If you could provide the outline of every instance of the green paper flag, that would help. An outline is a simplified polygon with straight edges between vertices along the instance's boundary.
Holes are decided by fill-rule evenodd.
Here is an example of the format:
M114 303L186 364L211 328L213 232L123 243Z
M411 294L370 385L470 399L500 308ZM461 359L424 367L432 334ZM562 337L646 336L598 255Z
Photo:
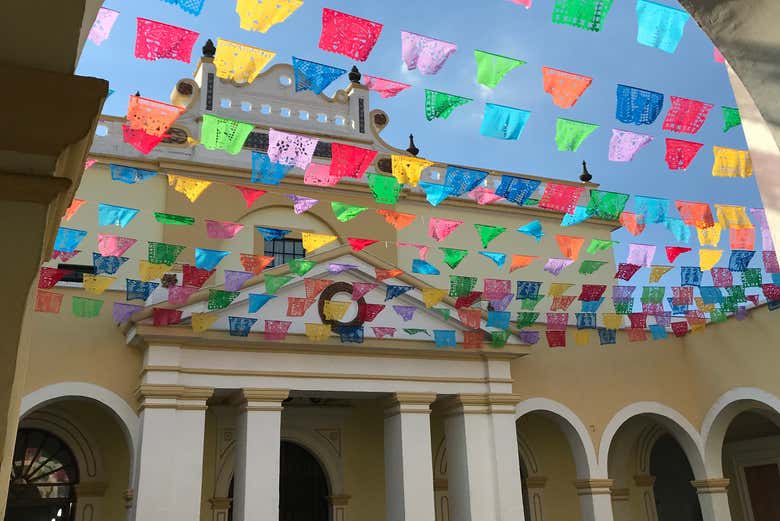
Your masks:
M633 307L633 298L630 299L617 301L613 301L614 310L616 314L627 315L632 313Z
M555 0L552 18L552 23L570 25L581 29L598 32L602 29L603 23L612 6L613 0Z
M500 348L504 347L508 340L510 333L509 331L493 331L491 334L491 346L494 348Z
M72 315L82 318L93 318L99 315L103 304L103 300L72 296Z
M335 217L341 222L347 222L353 219L368 209L366 207L354 206L339 202L331 202L331 206Z
M451 269L455 269L460 263L469 253L467 250L448 248L440 248L444 255L443 262L448 265Z
M539 302L545 298L545 295L539 295L534 298L526 298L520 299L521 305L521 310L531 311L535 309Z
M721 309L716 308L710 313L710 317L711 323L717 323L726 321L727 319L726 313Z
M430 334L426 329L408 328L404 328L403 331L408 334L413 336L420 333L424 333L425 335L430 336Z
M271 295L275 294L277 290L295 278L291 276L281 276L266 274L265 277L265 281L266 293Z
M158 212L154 212L155 220L163 224L179 225L188 226L193 225L195 221L195 218L191 217L177 215Z
M397 203L400 194L403 187L403 185L399 183L395 177L381 175L374 173L367 174L369 186L374 198L377 203L393 205Z
M242 149L245 141L254 127L252 124L234 120L219 117L209 114L204 114L202 123L201 134L201 143L206 149L213 150L223 150L231 154L238 154Z
M535 312L529 312L517 312L517 328L520 329L531 326L536 322L540 314L541 313Z
M641 301L644 303L662 303L665 295L666 288L662 286L658 287L648 286L644 286Z
M234 292L226 291L222 290L210 289L207 304L208 310L212 310L223 309L230 305L240 294L238 291Z
M149 241L148 246L148 261L153 264L163 264L170 265L174 264L179 255L185 248L184 246Z
M491 226L479 224L474 224L475 227L481 239L483 248L487 248L488 244L494 239L506 231L506 228L498 226Z
M752 287L759 288L763 285L763 280L761 268L746 268L742 273L742 285L745 287Z
M468 296L473 290L477 282L477 278L475 277L460 276L450 275L450 286L449 297L455 297Z
M526 64L526 62L512 58L479 50L474 50L474 54L477 64L477 79L478 83L494 89L507 73L519 66Z
M472 99L427 89L425 91L425 110L426 118L430 121L436 118L440 118L444 119L448 118L454 109L469 102L473 101Z
M723 132L726 132L732 128L741 125L741 117L738 109L730 107L722 106L722 110L724 122Z
M432 311L440 313L442 317L442 319L446 321L450 319L451 314L451 310L447 308L432 308Z
M539 202L539 199L531 198L527 198L524 202L522 206L532 206L530 207L538 206Z
M607 263L606 261L584 260L581 264L579 268L579 273L581 274L588 275L592 274L602 267L603 265Z
M724 298L732 298L738 303L743 303L747 301L745 294L745 290L744 286L740 285L735 285L733 286L725 288L728 295L729 296Z
M596 239L592 239L587 249L588 254L594 254L600 251L604 251L608 249L613 245L617 243L617 241L606 240Z
M736 313L737 309L737 299L731 296L725 296L721 304L721 311L724 313Z
M301 276L305 275L307 273L317 265L317 262L309 260L303 259L291 259L288 263L289 268L291 272Z
M556 135L555 139L559 151L576 151L584 140L594 131L599 127L599 125L563 118L558 118L556 126Z
M591 189L590 192L590 199L587 210L588 215L608 220L618 220L630 196L627 194Z

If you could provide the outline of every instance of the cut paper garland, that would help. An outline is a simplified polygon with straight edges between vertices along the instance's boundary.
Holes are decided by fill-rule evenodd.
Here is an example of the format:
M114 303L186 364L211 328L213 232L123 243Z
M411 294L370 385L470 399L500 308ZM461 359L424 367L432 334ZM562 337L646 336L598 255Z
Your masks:
M562 108L570 108L574 106L587 89L592 83L593 79L587 76L570 72L547 67L542 67L544 92L550 94L555 105Z
M609 161L622 162L627 162L631 161L637 152L646 146L653 140L654 136L616 129L612 129L612 137L610 141L608 157Z
M374 76L362 75L362 79L365 85L368 89L379 93L383 99L390 98L411 87L411 85Z
M428 235L438 242L442 241L454 231L458 227L464 223L461 221L439 218L430 218L429 222Z
M495 88L505 75L514 69L527 63L521 60L479 50L474 50L474 55L477 65L477 82L480 84L490 88Z
M575 210L576 204L584 191L584 187L578 186L561 184L548 182L546 187L539 202L539 207L559 211L559 212L572 214Z
M346 73L345 69L330 66L311 61L301 59L294 56L292 57L294 76L295 91L297 92L310 90L316 94L320 94L325 89L334 81L341 76Z
M86 200L78 199L79 198L74 198L69 206L66 210L63 217L68 222L78 211L86 202Z
M138 17L137 22L137 29L135 45L135 57L152 61L160 59L172 59L190 64L192 49L200 33L186 29Z
M228 40L218 38L216 53L214 59L217 77L233 81L240 84L247 83L251 84L261 72L276 55L274 52Z
M713 146L714 161L712 171L712 175L716 177L735 177L744 178L751 177L753 173L751 157L749 151L716 146Z
M506 175L502 175L500 183L496 190L496 195L506 199L509 201L521 206L525 205L532 194L540 187L542 181Z
M587 137L599 127L599 125L585 122L572 120L564 118L558 118L556 124L556 135L555 140L559 151L576 151Z
M172 174L168 174L168 185L174 187L175 191L184 194L191 203L194 203L212 183L211 181L189 178Z
M286 20L290 15L303 5L303 0L279 0L271 1L245 0L237 0L236 5L236 11L240 17L240 27L245 30L266 33L270 27Z
M672 104L662 126L663 130L693 134L697 133L705 121L713 105L696 100L674 96L670 96L670 100Z
M664 95L660 93L619 84L617 90L616 118L623 123L641 125L650 125L656 120L661 111L663 105Z
M398 182L403 184L407 184L411 186L417 186L423 169L425 169L435 164L433 162L420 158L408 156L391 155L392 167L392 173Z
M222 150L233 155L238 154L242 149L246 139L254 127L252 124L230 119L218 117L211 114L204 114L202 117L201 136L201 143L207 150Z
M730 107L721 106L724 123L723 132L728 132L732 128L741 125L741 117L738 109Z
M517 229L517 231L524 234L529 235L535 238L538 243L544 235L541 224L537 219Z
M425 89L425 114L428 121L438 118L447 119L456 108L474 100L473 99L428 89Z
M353 178L362 178L364 174L375 158L378 153L374 150L368 149L340 143L332 143L331 146L332 157L329 169L330 175L340 178L348 177Z
M666 152L665 159L670 170L686 170L689 166L703 145L700 143L670 138L666 138Z
M112 29L120 13L114 10L102 7L98 11L95 21L91 27L88 35L88 39L98 46L102 44L109 36Z
M450 195L455 196L460 196L475 189L484 182L488 175L488 172L448 165L445 174L445 179L444 184L448 189Z
M196 220L192 217L165 213L159 212L154 212L154 217L157 222L164 224L182 226L192 226Z
M162 0L167 3L176 5L184 11L188 13L196 16L200 15L203 6L206 0Z
M441 69L448 58L452 54L457 50L457 45L452 43L405 31L401 31L402 47L402 58L408 70L418 69L422 74L435 74Z
M281 181L292 168L292 166L275 163L270 160L268 154L256 151L252 151L252 171L251 182L256 183L260 183L272 185L278 185Z
M669 53L675 52L683 35L685 25L690 16L686 11L674 8L648 0L637 0L636 9L638 24L637 40L640 44L656 48Z
M598 32L602 29L603 23L612 5L613 0L555 0L552 17L553 23L569 25L578 28L591 31Z
M272 162L290 166L295 166L305 170L311 161L319 139L278 131L270 128L269 133L268 156Z
M301 214L309 210L315 206L319 201L318 199L309 198L309 197L300 196L293 194L286 194L286 197L290 199L293 203L293 209L295 214Z
M114 164L110 164L109 167L112 180L131 184L142 183L148 179L157 175L157 172L143 169L130 167Z
M195 248L195 263L197 268L204 270L212 270L226 257L231 253L230 251L214 250L202 248Z
M123 141L133 147L144 155L148 155L152 150L166 138L171 136L167 134L159 136L153 136L148 134L142 130L133 130L127 125L122 125L123 137Z
M318 44L319 48L329 52L340 54L359 61L366 61L370 53L377 41L383 29L383 24L323 7L322 14L322 26L320 39Z
M490 103L486 103L480 130L481 135L498 139L509 140L515 140L519 138L530 116L531 111Z
M271 241L281 239L291 232L291 230L285 230L281 229L256 226L255 228L263 237L267 241Z
M138 95L130 95L126 118L132 130L140 130L151 136L164 136L178 117L185 112L185 108L142 97Z

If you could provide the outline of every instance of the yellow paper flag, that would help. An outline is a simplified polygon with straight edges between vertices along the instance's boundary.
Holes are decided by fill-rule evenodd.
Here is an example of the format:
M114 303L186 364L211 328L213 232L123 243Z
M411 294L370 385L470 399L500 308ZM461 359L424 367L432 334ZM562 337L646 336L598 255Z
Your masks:
M707 249L700 249L699 253L700 259L700 269L703 271L708 271L714 267L721 258L724 250L716 249L711 250Z
M719 177L736 177L747 178L753 175L751 158L749 151L716 146L713 146L714 160L712 171L712 175Z
M408 156L392 155L392 173L399 183L406 184L413 186L417 186L421 175L422 170L435 164L424 159Z
M238 0L236 4L236 11L240 17L240 27L245 30L254 31L265 33L268 29L274 25L282 22L286 19L303 4L303 0L278 0L257 2L259 0Z
M714 225L708 228L697 228L697 234L701 246L715 246L719 245L722 229L721 223L714 223Z
M589 344L590 338L590 330L587 329L575 330L575 344L579 346L584 346Z
M326 300L324 303L323 311L326 320L341 320L353 302L347 301L343 302L339 301L334 301Z
M331 326L327 324L307 323L305 325L305 333L309 340L316 341L322 341L328 339L330 336L331 330Z
M431 308L433 306L437 304L448 294L448 290L444 289L432 288L422 288L422 299L427 308Z
M659 282L662 277L667 273L672 270L672 266L655 265L651 266L651 270L649 278L649 282L654 283Z
M193 332L203 332L207 330L219 317L219 315L215 313L193 313L191 317L191 324Z
M266 65L275 57L276 53L262 49L219 38L218 39L217 49L214 61L217 69L217 77L229 79L239 83L252 83Z
M144 282L160 279L163 275L172 269L172 266L167 264L154 264L144 260L139 260L139 271L141 280Z
M308 253L309 252L320 248L338 239L337 236L333 235L320 234L308 232L302 232L302 241L304 250Z
M715 309L715 303L709 304L705 304L701 297L696 297L694 298L697 308L701 311L707 313L712 313Z
M116 277L101 275L85 274L83 276L83 285L86 292L96 295L100 295L116 281Z
M608 313L603 314L604 327L607 329L612 329L614 330L621 329L623 324L623 315L620 314Z
M176 175L168 174L168 181L170 186L173 186L176 191L185 195L191 202L195 202L200 196L213 182L210 181L194 179Z
M563 295L567 290L573 286L573 284L563 283L552 283L548 292L548 296L554 297Z
M717 212L717 218L723 228L752 228L753 226L745 211L745 206L722 205L714 204Z

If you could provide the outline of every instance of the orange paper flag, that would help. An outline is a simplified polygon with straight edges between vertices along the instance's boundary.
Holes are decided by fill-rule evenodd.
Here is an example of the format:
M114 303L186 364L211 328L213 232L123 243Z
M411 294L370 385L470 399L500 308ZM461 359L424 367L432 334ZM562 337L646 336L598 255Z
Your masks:
M376 274L376 281L380 282L384 280L396 277L401 274L403 274L403 270L395 268L393 269L386 269L388 270L376 268L375 270Z
M387 223L392 225L396 230L400 230L411 224L417 216L413 214L402 213L389 210L377 209L376 213L384 217Z
M580 237L563 235L556 235L555 238L563 255L569 259L576 260L583 245L585 240L584 237Z
M639 222L637 214L628 212L622 212L619 220L622 225L633 235L637 236L641 234L645 228L645 224Z
M510 273L517 269L526 267L539 258L538 256L518 255L512 255L512 261L510 267Z
M261 256L252 254L240 253L240 262L245 271L253 273L254 275L258 275L264 268L274 261L274 257L268 256Z
M68 221L75 215L82 205L86 203L86 200L78 199L79 198L74 198L70 206L66 210L64 216L64 220Z

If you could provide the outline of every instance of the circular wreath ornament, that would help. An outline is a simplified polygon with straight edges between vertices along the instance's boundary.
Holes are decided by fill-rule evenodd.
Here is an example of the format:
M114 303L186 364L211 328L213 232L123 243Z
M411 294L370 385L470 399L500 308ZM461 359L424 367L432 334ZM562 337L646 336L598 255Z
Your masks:
M338 320L326 319L324 311L325 302L331 300L332 297L340 293L345 293L351 296L353 292L353 288L352 284L345 282L335 282L323 290L320 295L318 302L318 312L322 323L330 325L332 331L337 332L337 329L342 326L361 326L365 323L366 310L366 302L364 297L360 297L356 302L358 307L357 315L350 322L343 322Z

